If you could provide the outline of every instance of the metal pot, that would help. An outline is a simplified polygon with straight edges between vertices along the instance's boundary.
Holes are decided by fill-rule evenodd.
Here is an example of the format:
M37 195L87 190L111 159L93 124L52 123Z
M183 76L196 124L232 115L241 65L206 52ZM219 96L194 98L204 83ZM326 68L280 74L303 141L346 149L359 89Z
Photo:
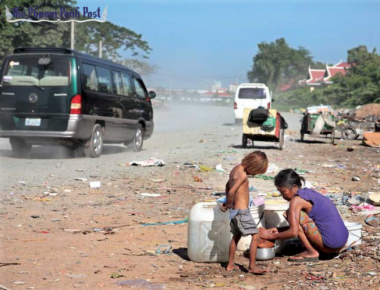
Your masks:
M275 246L271 248L257 248L256 259L257 260L261 260L261 261L273 259L275 256L276 250L278 247L279 246Z

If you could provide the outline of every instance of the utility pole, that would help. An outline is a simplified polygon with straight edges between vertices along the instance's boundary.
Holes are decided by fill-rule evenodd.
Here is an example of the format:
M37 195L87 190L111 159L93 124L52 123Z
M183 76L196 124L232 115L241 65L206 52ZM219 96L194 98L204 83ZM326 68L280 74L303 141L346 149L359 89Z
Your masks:
M102 58L102 40L100 40L99 43L99 58Z
M75 41L74 34L74 28L75 30L74 25L74 21L71 21L71 45L70 47L73 51L74 47L74 39Z

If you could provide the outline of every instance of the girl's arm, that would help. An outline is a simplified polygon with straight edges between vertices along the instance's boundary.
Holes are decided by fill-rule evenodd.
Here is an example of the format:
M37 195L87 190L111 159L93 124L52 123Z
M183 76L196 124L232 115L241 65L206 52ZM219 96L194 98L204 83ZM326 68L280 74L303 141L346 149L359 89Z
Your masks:
M301 198L297 196L292 199L289 206L288 217L289 227L286 231L271 232L260 227L260 237L264 239L271 240L284 239L288 239L293 238L298 236L300 220L300 215L301 211L305 206L306 201Z

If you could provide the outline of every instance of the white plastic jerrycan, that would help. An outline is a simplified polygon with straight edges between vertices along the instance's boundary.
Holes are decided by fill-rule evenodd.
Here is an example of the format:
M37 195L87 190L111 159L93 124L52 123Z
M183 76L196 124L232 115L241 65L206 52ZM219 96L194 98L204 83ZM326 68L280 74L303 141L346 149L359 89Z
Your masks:
M191 210L189 215L188 230L188 257L195 262L228 262L229 250L229 245L233 236L230 232L230 226L229 211L222 212L219 205L215 202L203 202L194 205Z

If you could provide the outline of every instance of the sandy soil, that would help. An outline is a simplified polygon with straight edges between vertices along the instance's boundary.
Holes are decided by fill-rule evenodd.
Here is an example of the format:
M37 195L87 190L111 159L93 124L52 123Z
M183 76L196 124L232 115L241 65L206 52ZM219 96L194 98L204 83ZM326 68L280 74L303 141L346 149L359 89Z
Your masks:
M247 153L255 149L241 149L241 126L234 126L232 109L220 107L173 107L167 110L156 110L156 131L152 139L145 142L143 152L133 153L121 146L108 145L100 159L72 158L65 156L63 148L43 147L34 148L30 159L14 159L4 139L0 145L1 183L0 224L0 285L5 289L113 289L128 288L114 284L121 281L139 279L147 280L151 284L135 286L136 289L196 289L200 288L249 289L378 289L380 285L379 261L367 256L372 255L378 258L378 243L380 236L378 229L368 226L363 229L364 240L361 248L350 251L340 257L306 265L295 265L287 262L287 255L259 263L271 267L270 273L264 276L253 276L245 272L229 273L218 263L203 264L189 261L187 254L187 224L146 226L140 224L184 220L195 202L216 199L210 194L223 190L229 170ZM299 115L284 114L290 125L283 151L278 150L276 143L258 143L258 148L266 152L270 161L280 168L298 168L311 171L303 176L322 192L334 196L339 200L344 192L353 192L364 196L370 191L380 191L380 150L361 146L359 141L337 141L335 147L323 138L313 139L308 136L305 143L299 142ZM151 157L163 159L167 166L146 168L125 166L130 161L147 159ZM253 178L250 182L259 192L268 193L276 192L272 181ZM186 162L213 167L221 163L226 172L202 172L182 166ZM365 216L353 213L345 205L338 207L344 219L364 224ZM167 254L154 254L160 245L170 245L173 249ZM237 263L247 268L249 260L239 253ZM101 181L101 189L90 189L89 181ZM159 193L161 197L143 197L140 193ZM352 181L353 176L359 176L362 181ZM203 182L196 182L194 177L200 178ZM85 182L74 178L86 178ZM349 146L355 151L346 151ZM1 263L16 263L11 265Z

